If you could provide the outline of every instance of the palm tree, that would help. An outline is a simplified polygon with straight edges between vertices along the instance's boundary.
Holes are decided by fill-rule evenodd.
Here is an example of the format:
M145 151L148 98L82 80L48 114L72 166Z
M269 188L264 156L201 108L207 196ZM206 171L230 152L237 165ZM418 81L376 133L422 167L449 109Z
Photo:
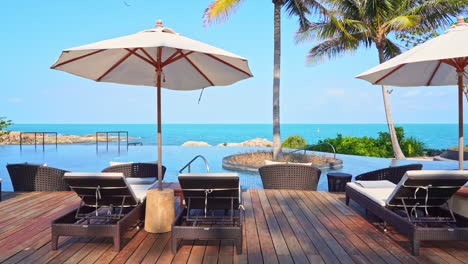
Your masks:
M277 160L281 155L280 118L280 68L281 46L281 10L284 6L289 16L297 16L299 20L299 25L302 30L304 30L311 24L306 17L314 12L315 13L325 14L326 10L317 0L272 0L274 7L274 61L273 84L273 159ZM214 21L220 22L225 20L238 6L243 0L214 0L205 11L204 20L207 25Z
M466 0L326 0L331 9L328 16L323 18L317 23L311 23L306 30L299 30L298 41L317 40L324 42L316 44L309 52L308 58L310 63L315 63L327 58L334 58L343 54L355 51L362 46L367 47L375 46L378 52L379 62L381 63L401 53L399 45L391 39L395 33L401 33L410 32L418 27L422 27L434 30L451 23L451 18L466 8ZM395 131L389 98L390 92L386 86L382 86L382 92L387 121L395 157L397 160L405 157L400 147Z

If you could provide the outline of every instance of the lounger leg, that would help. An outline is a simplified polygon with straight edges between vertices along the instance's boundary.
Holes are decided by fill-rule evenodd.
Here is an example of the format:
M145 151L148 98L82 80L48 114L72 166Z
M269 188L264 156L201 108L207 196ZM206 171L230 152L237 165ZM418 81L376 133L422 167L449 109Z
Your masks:
M51 244L52 250L57 250L58 246L58 242L59 236L55 235L52 235Z
M414 239L413 238L412 245L412 254L415 256L419 256L420 240Z
M241 237L235 240L236 252L238 255L242 254L242 245L243 241L242 240L242 235Z
M384 227L383 231L386 232L388 231L387 226L387 222L385 221L383 221L383 225Z
M176 254L178 249L178 245L179 239L177 239L177 238L173 236L172 239L172 250L173 254Z
M346 195L345 200L346 205L349 206L350 198L348 195Z
M116 234L116 236L115 234L113 238L114 246L114 250L115 252L119 252L121 248L121 239L120 234Z

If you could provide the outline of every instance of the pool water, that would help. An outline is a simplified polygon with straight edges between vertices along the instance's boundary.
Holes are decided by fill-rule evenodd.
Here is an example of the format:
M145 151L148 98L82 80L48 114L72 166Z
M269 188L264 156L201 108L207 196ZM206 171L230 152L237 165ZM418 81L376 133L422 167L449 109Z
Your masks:
M18 145L0 145L0 176L3 180L2 190L7 191L13 190L6 166L7 164L24 162L33 163L45 163L49 166L75 172L98 172L109 166L109 161L132 162L145 162L157 160L157 146L129 146L128 150L122 146L119 152L116 144L110 144L108 151L103 144L97 153L95 145L87 144L60 144L56 149L54 145L46 145L44 151L41 145L36 148L32 145L25 145L21 152ZM197 147L163 146L163 163L167 168L164 181L176 182L179 170L196 155L203 155L208 161L212 172L231 172L222 168L222 159L226 156L249 151L260 150L266 150L270 148L246 147ZM343 159L343 167L334 171L338 171L350 173L354 176L365 172L390 166L417 163L423 163L423 169L435 170L440 169L457 169L458 165L457 161L416 161L404 160L396 161L389 159L337 154L337 158ZM263 188L259 173L239 172L243 188ZM192 163L192 172L204 172L206 169L202 159ZM327 190L327 183L326 174L329 170L323 170L318 186L318 190Z

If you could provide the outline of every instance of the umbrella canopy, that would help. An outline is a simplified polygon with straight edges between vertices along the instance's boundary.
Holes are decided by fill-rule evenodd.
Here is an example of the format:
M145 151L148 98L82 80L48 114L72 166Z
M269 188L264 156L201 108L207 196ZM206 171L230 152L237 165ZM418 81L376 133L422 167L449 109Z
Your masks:
M183 36L168 28L164 28L160 19L155 28L146 30L135 34L107 40L64 50L55 64L50 68L63 71L100 82L106 82L133 85L151 86L157 87L158 117L158 164L159 188L162 189L162 148L161 125L161 87L173 90L193 90L205 88L211 86L225 86L253 76L250 70L246 59L237 55Z
M357 76L357 78L363 79L375 84L397 86L435 86L458 85L459 123L459 168L463 170L463 83L468 83L468 23L465 23L463 17L459 17L456 25L441 35L409 50Z

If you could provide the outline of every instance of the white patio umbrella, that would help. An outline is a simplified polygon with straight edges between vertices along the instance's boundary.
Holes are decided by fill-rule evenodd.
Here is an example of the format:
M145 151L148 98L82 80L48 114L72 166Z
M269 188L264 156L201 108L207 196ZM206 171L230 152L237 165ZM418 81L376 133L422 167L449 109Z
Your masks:
M253 76L250 70L246 59L237 55L183 36L168 28L164 28L161 20L158 20L156 28L150 29L134 34L64 50L55 64L50 68L63 71L100 82L106 82L133 85L152 86L157 88L158 138L158 177L159 189L162 190L162 168L161 87L173 90L193 90L205 88L211 86L225 86Z
M463 149L464 145L463 134L463 84L468 82L468 23L465 23L463 17L459 17L457 24L443 34L409 50L355 77L363 79L377 85L406 86L435 86L458 85L459 125L459 170L464 169L463 162Z

